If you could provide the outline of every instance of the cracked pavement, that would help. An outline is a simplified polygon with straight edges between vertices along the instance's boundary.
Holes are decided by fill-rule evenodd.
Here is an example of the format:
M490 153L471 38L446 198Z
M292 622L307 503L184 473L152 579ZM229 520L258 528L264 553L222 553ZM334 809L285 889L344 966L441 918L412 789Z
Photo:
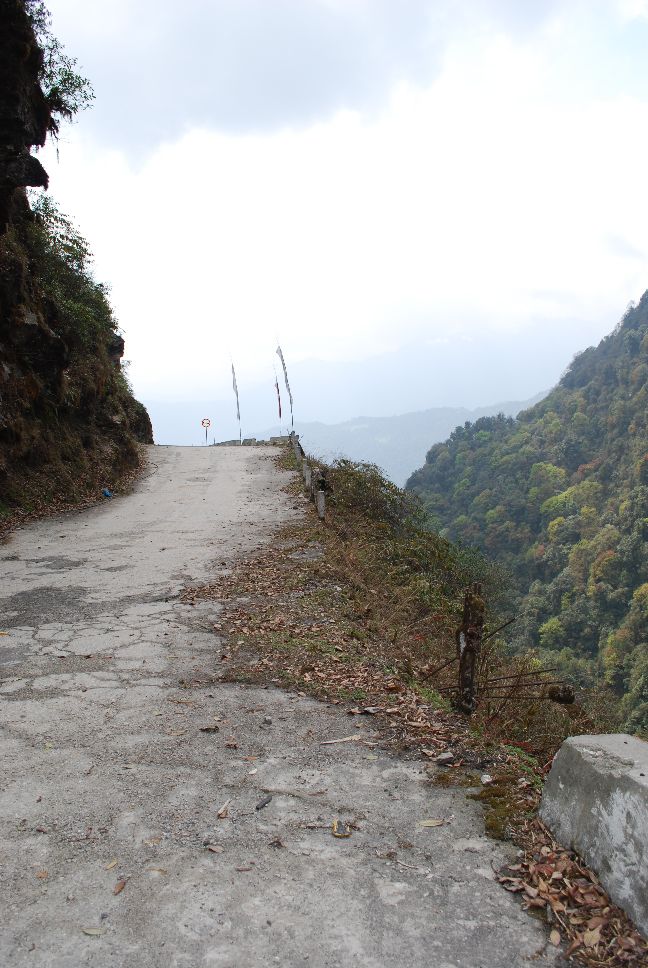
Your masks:
M401 760L382 750L368 723L356 724L342 710L273 688L240 687L219 682L221 644L213 629L219 602L181 603L180 591L232 567L238 558L271 541L277 527L302 511L282 489L290 475L276 469L271 448L151 447L149 472L132 493L90 510L27 525L0 546L0 718L2 754L0 789L0 849L3 889L0 904L0 963L19 968L135 967L140 968L244 968L272 964L318 968L421 966L468 968L556 964L544 930L494 881L493 872L512 852L484 837L480 809L460 791L435 787L421 763ZM351 837L337 840L330 833L335 817L351 825ZM422 828L425 818L445 819L443 827ZM349 737L355 741L323 746L322 741Z

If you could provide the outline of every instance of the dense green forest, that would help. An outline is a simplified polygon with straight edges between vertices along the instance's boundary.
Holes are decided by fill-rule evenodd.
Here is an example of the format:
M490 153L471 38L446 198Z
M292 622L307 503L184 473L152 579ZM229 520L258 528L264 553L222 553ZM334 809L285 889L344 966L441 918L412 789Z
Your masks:
M604 682L619 695L626 729L648 732L648 291L599 345L578 354L556 388L544 400L514 419L500 415L457 428L446 442L435 445L428 453L425 465L411 476L406 487L419 495L445 537L480 548L508 571L518 618L512 638L515 649L531 647L581 685Z

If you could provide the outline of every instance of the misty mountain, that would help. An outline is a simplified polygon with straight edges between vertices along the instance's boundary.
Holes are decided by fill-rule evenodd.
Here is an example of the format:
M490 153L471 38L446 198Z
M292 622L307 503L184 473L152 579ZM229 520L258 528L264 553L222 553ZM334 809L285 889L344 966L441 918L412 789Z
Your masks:
M545 325L522 334L475 332L470 339L450 332L443 341L431 342L423 340L358 361L336 361L311 358L292 362L289 346L284 346L293 396L295 417L302 424L334 425L357 421L359 413L392 420L395 413L404 416L433 409L458 411L437 431L432 423L432 436L426 428L414 462L403 461L399 477L421 465L429 446L466 419L474 419L473 412L493 414L493 407L484 408L485 401L522 401L557 383L575 353L592 338L575 319L558 334ZM211 418L210 442L239 437L229 359L214 359L213 385L207 390L198 380L193 390L169 385L163 400L139 391L140 397L150 413L157 444L204 444L201 418ZM279 372L283 409L283 426L290 422L289 407L279 363L272 351L265 376L247 369L245 359L236 361L243 436L260 436L263 429L278 424L273 359ZM337 436L324 445L332 452L341 449L341 443ZM352 432L342 431L345 441Z
M542 399L546 394L539 394L530 400L499 403L471 410L463 407L441 407L387 417L360 417L335 424L327 424L320 422L296 422L295 427L305 451L326 460L343 457L377 464L397 485L402 486L414 469L422 464L428 451L432 445L444 439L458 426L485 416L494 416L500 413L511 417ZM264 439L281 431L278 425L256 435Z

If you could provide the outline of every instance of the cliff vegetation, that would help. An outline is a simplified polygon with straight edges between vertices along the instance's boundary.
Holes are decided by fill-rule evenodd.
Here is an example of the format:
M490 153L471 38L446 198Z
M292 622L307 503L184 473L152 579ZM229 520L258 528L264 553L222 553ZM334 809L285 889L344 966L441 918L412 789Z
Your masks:
M114 489L140 464L139 442L152 442L151 424L144 407L133 398L121 361L125 345L109 302L107 288L94 279L90 246L49 195L41 192L30 207L27 188L47 189L48 175L32 152L93 99L91 88L49 30L49 13L41 3L4 0L0 5L0 316L0 530L22 515L76 503L98 496L103 488Z

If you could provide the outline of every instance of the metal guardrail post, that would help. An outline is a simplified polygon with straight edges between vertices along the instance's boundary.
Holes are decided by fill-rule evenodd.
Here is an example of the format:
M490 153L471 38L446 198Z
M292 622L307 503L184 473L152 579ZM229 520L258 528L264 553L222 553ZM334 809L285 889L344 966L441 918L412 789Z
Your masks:
M300 463L304 457L304 452L299 441L299 436L293 430L289 436L293 450L296 462Z
M476 583L465 593L462 624L456 632L456 640L459 659L458 706L461 711L467 714L472 713L475 707L476 677L477 666L482 644L485 607L485 603L482 597L482 587L481 583Z
M311 490L312 482L312 474L310 466L307 460L305 458L302 462L302 469L304 481L305 488L306 492L310 494Z
M326 499L325 495L326 485L326 479L325 474L321 469L317 468L312 475L312 498L316 506L320 520L325 520Z
M305 492L316 505L319 520L325 520L326 508L326 480L325 473L317 467L314 471L305 456L304 451L299 441L299 436L293 431L289 436L296 462L301 466Z

